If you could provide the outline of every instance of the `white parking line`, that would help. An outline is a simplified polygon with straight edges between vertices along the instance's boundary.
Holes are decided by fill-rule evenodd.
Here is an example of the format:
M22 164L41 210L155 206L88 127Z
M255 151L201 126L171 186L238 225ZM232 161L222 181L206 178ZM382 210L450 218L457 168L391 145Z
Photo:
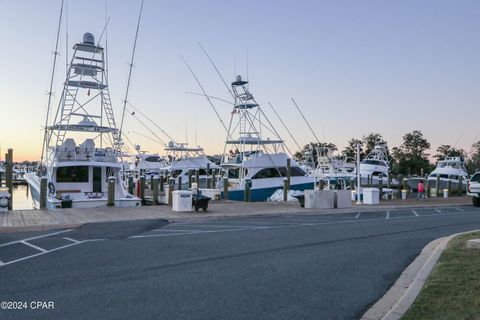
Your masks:
M454 207L453 209L457 210L459 212L463 212L466 210L462 210L464 209Z
M442 211L436 208L432 208L438 213L442 213Z
M355 217L355 219L358 219L360 217L361 213L362 212L358 212Z
M32 244L25 241L21 241L18 243L21 243L31 247L32 248L33 248L42 252L47 252L48 250L42 248Z
M234 229L212 230L205 231L199 232L189 232L177 233L163 234L141 235L130 236L129 238L132 239L139 238L160 237L165 237L183 235L192 235L197 234L216 233L231 232L242 231L253 231L263 229L269 229L279 227L293 227L293 225L288 225L290 226L286 226L264 227L266 226L258 227L251 227L247 229L237 229L239 228ZM299 225L294 225L297 226Z
M63 249L69 247L81 244L82 243L87 241L82 241L78 243L73 243L63 246L59 247L32 255L21 258L14 260L6 262L0 265L0 267L4 267L4 266L12 264L18 262L26 260L39 256L52 252Z
M2 247L17 243L24 241L28 241L46 237L55 235L72 231L73 229L66 229L68 230L64 230L57 232L51 233L33 237L19 240L13 241L6 243L0 245L0 247Z
M190 235L201 234L216 233L229 232L252 231L271 229L301 227L314 226L331 225L351 223L379 222L385 221L385 218L374 218L372 219L350 220L335 221L312 223L305 223L294 225L285 225L253 227L246 229L241 229L237 228L235 229L215 230L211 230L203 232L189 233L180 233L164 234L142 235L137 235L128 237L131 239L147 238L158 237L166 237L173 236ZM415 218L409 215L405 216L392 217L388 220L410 219ZM418 216L418 218L431 218L435 215L421 215L423 216ZM441 215L443 216L458 215L458 213L445 213Z
M195 227L204 228L211 228L209 227L218 228L250 228L253 226L237 225L212 225L205 224L203 225L195 225ZM160 229L155 229L158 230L162 230ZM173 224L172 226L174 226ZM183 224L182 226L184 226Z
M203 232L207 230L188 229L155 229L150 231L159 232L170 232L174 233L183 232L189 232L193 233L198 232Z
M418 213L414 210L412 210L412 213L417 217L419 217Z
M4 262L0 260L0 266L4 265Z
M76 243L79 243L80 241L67 237L63 237L63 239Z
M387 220L390 219L390 211L386 211L386 218Z

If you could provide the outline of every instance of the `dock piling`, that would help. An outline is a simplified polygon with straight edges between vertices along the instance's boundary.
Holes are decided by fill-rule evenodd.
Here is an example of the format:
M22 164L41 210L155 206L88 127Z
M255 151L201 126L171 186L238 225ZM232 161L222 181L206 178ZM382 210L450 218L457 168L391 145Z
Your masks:
M128 193L133 195L134 191L134 186L133 177L134 176L130 175L128 177Z
M114 176L110 176L108 179L108 193L107 206L114 206L115 204L115 178Z
M212 177L211 186L214 190L217 186L216 185L216 170L214 169L212 169Z
M158 205L159 203L159 179L156 175L152 180L153 198L153 203L154 205Z
M139 198L143 201L145 198L145 186L146 178L143 174L141 177L140 175L140 187Z
M287 186L289 190L291 183L291 159L289 158L288 157L286 166L287 172L287 176L288 186Z
M199 176L200 174L198 169L196 169L195 172L195 181L197 184L198 188L202 187L200 185Z
M9 148L7 153L5 157L6 161L5 171L6 175L6 183L5 183L9 193L10 193L10 200L8 208L8 210L12 210L13 200L13 149Z
M250 202L251 198L251 191L252 181L249 179L245 179L245 185L244 198L244 202Z
M288 178L285 178L283 182L284 182L283 185L283 201L286 202L288 201L288 189L289 187Z
M175 178L171 177L168 180L168 187L169 185L168 192L168 205L171 207L173 204L173 193L175 182Z
M225 177L223 179L223 196L224 200L228 200L228 179L229 178Z
M461 196L462 196L463 192L463 178L464 177L460 176L458 178L458 187L457 185L458 191L458 195Z
M47 177L41 177L40 180L40 198L39 203L40 209L44 209L46 208L47 190Z

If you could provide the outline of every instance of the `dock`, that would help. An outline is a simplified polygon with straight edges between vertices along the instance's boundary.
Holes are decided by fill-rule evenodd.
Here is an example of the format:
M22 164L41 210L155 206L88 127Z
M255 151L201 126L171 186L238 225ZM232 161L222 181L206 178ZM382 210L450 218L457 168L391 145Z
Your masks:
M453 197L445 199L441 198L429 199L425 201L417 201L413 199L402 200L398 199L385 201L381 201L379 205L356 205L352 208L346 209L309 209L301 208L297 202L252 202L248 203L233 201L210 201L208 211L175 212L168 205L150 206L145 206L134 208L103 207L88 209L77 209L39 210L16 210L5 212L0 212L0 232L39 231L54 229L75 228L87 223L92 223L118 221L127 221L151 219L165 219L171 221L206 219L220 219L224 217L244 217L258 215L307 214L325 214L355 212L378 210L398 209L404 207L430 207L435 206L442 207L471 205L471 199L467 197Z

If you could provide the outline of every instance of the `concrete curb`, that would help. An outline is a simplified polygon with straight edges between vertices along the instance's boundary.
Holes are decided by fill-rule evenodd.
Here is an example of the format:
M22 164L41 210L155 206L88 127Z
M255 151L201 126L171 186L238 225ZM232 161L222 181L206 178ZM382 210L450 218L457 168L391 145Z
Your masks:
M24 232L28 232L45 231L59 229L74 229L79 227L83 225L85 223L78 223L74 224L50 224L34 225L18 226L14 226L0 227L0 235L1 233Z
M405 314L418 296L428 277L437 263L441 255L447 246L450 240L460 235L476 232L480 230L474 230L455 234L434 240L425 246L420 254L403 272L392 287L388 290L386 294L379 300L362 316L360 320L398 320Z

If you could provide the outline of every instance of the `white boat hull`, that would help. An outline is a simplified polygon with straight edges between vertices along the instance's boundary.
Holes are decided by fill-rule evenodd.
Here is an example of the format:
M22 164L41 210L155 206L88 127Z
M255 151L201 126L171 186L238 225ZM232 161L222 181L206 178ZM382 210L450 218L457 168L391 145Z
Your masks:
M40 182L38 176L34 173L28 173L26 176L34 208L40 209ZM108 201L107 197L102 197L100 198L92 198L76 199L72 199L72 208L95 208L107 206ZM115 207L137 207L141 206L141 201L139 198L133 197L117 197L115 200ZM46 209L50 210L53 209L62 209L62 201L57 199L51 195L47 195L46 204Z

